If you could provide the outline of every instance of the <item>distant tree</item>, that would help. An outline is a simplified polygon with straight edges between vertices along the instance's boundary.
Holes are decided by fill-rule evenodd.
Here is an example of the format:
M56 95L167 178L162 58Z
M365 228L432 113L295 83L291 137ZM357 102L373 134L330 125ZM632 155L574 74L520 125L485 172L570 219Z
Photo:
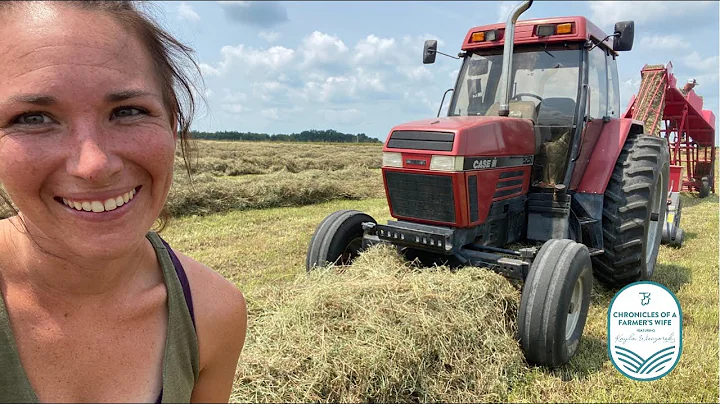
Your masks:
M310 129L312 130L305 130L299 133L285 134L276 134L270 135L266 133L262 133L229 131L211 132L196 131L192 130L190 133L192 138L210 140L252 141L307 142L359 143L382 143L378 139L372 138L363 133L353 134L342 133L332 129L322 130Z

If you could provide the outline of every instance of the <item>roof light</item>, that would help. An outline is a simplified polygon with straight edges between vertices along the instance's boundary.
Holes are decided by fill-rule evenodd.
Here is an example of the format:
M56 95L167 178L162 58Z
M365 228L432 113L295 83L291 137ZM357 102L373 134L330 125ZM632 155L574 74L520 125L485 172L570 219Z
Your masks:
M550 36L555 34L556 25L540 25L538 26L537 27L537 36L542 37Z
M471 42L481 42L485 40L485 32L473 32L471 36Z
M572 33L572 23L565 23L557 25L556 32L558 34L568 34Z
M496 30L489 30L491 31L486 31L486 35L485 36L488 41L496 41L498 38L498 31Z

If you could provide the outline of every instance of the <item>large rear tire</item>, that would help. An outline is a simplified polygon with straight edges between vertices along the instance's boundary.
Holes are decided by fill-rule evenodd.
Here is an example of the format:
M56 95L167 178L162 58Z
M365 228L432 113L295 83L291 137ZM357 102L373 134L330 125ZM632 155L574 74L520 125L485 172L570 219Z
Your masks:
M621 287L636 281L649 279L654 271L662 235L662 222L666 216L669 172L669 154L666 140L660 137L644 135L630 135L627 140L618 159L604 196L603 223L603 254L593 257L595 273L599 280L611 287Z
M567 239L551 239L543 245L535 258L523 287L518 317L518 329L521 345L528 363L542 366L555 367L568 363L577 351L589 310L593 279L591 259L586 246Z
M364 232L361 226L363 222L377 223L370 215L354 210L341 210L328 215L317 227L310 241L306 258L306 268L308 272L319 267L325 267L330 264L343 265L350 265L362 250L362 240Z

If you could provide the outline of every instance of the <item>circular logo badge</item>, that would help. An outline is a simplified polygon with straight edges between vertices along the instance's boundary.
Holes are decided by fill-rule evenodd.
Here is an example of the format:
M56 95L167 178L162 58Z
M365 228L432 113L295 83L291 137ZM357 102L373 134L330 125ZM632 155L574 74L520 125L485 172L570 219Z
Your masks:
M608 312L608 351L612 364L625 376L634 380L645 381L655 380L665 376L676 366L679 361L682 349L682 314L679 302L675 295L664 286L654 282L643 281L631 284L620 290L611 301Z

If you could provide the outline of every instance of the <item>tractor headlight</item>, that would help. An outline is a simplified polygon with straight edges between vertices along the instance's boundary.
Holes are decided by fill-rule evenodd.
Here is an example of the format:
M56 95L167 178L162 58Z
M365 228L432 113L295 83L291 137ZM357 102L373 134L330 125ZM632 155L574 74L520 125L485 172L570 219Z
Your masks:
M431 157L430 170L443 171L462 171L463 169L464 158L461 156L450 156L434 155Z
M394 152L383 152L383 158L382 165L385 167L403 167L402 160L402 154Z

